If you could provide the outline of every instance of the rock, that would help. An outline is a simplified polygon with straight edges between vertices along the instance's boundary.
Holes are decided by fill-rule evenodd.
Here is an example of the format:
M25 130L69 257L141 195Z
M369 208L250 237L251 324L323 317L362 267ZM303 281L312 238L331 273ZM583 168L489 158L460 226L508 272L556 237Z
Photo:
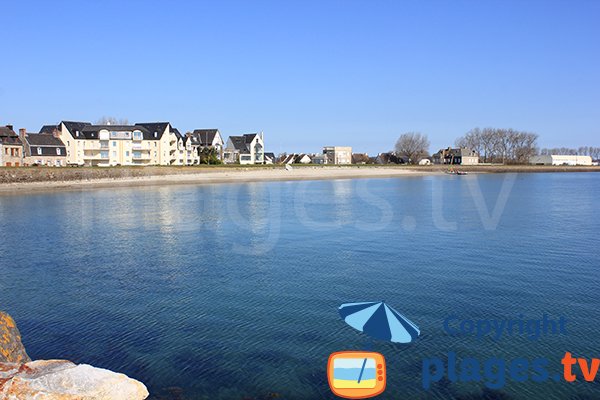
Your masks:
M0 362L5 362L22 364L31 361L22 344L20 334L13 319L7 314L1 311L0 312Z
M39 360L23 364L9 363L0 363L0 400L23 400L28 399L51 400L139 400L146 399L149 394L146 388L142 383L121 374L83 364L77 365L65 360Z

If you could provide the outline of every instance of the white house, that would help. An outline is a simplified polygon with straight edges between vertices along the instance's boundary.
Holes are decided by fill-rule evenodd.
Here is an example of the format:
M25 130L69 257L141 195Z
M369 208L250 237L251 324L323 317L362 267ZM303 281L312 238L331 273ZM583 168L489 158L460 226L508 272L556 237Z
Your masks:
M590 156L568 155L541 155L539 156L534 156L530 158L529 163L533 165L565 165L574 166L578 165L585 166L592 166L592 159Z
M245 134L241 136L230 136L224 151L224 156L223 160L225 163L254 164L264 164L264 139L262 133L253 133L251 134Z
M199 163L200 159L200 152L205 149L214 149L218 160L223 160L223 150L224 142L218 129L197 129L186 134L187 142L192 149L192 152L195 153L193 164Z

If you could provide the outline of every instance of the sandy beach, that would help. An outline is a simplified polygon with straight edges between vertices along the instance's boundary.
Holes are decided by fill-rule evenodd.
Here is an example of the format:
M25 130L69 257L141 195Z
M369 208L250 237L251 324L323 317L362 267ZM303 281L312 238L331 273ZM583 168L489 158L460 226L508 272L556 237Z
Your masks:
M123 176L104 178L90 178L78 180L56 180L25 182L0 183L0 195L9 195L58 190L85 190L102 188L148 186L161 185L239 183L248 182L301 180L347 179L366 178L378 178L416 176L439 174L444 172L432 170L412 170L401 167L374 168L364 167L310 167L294 168L289 171L281 167L277 168L199 169L176 173L168 173L160 175L134 176L128 176L124 172Z
M408 166L298 166L288 171L283 166L225 167L161 167L129 168L64 168L60 169L44 168L3 169L0 181L0 195L15 195L45 191L68 190L89 190L102 188L194 184L211 184L276 181L343 179L406 177L433 175L443 175L448 168L447 166L432 166L428 167ZM600 172L600 167L529 166L478 165L460 167L470 174L493 173L590 172Z

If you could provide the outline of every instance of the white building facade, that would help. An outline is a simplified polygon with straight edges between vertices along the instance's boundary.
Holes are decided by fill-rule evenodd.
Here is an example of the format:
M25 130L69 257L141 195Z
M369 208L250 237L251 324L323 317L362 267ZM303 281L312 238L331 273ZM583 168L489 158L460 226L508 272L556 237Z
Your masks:
M533 165L551 165L558 166L562 165L573 166L592 166L592 159L590 156L568 155L541 155L539 156L534 156L530 158L529 163Z

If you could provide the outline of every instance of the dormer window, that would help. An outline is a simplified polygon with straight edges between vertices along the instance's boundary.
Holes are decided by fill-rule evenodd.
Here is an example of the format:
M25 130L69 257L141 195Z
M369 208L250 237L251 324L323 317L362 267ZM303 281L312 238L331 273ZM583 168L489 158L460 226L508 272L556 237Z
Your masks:
M61 155L61 149L60 148L56 148L56 153L57 155Z
M155 131L154 133L154 137L157 138L158 133Z
M79 137L80 133L78 129L76 132L76 137Z
M40 147L37 148L37 153L38 155L42 155L42 148Z

